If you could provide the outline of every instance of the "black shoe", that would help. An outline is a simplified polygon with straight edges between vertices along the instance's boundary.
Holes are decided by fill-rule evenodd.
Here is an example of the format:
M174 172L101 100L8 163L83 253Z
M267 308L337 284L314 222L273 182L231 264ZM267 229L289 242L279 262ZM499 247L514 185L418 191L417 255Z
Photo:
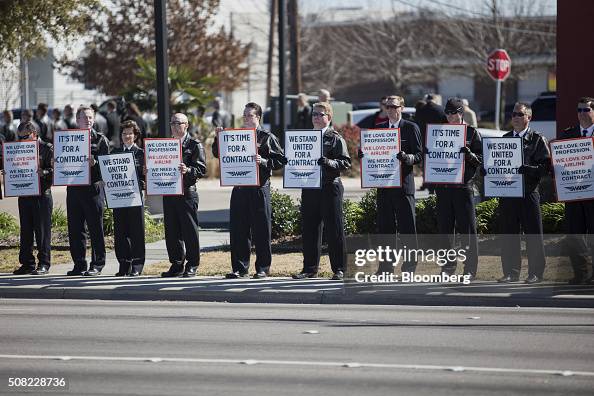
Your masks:
M134 271L129 274L127 275L131 277L136 277L140 276L140 273L138 271Z
M195 277L197 274L197 266L192 266L194 267L187 267L182 276L187 278L188 277Z
M92 266L89 270L84 273L84 276L97 276L101 274L101 270L97 268L93 267Z
M129 275L125 272L120 271L116 273L115 276L121 277Z
M267 273L263 271L259 271L261 272L258 272L253 275L253 279L263 279L267 277Z
M338 270L338 271L334 273L332 277L329 279L334 280L343 280L344 278L344 272L340 270Z
M87 269L76 268L76 267L72 270L67 272L66 275L69 276L81 276L85 274L86 270Z
M463 275L468 277L468 280L471 281L475 280L476 276L475 274L468 272L469 273L464 273Z
M498 279L497 282L500 283L506 283L517 282L519 281L519 277L508 275L504 275L503 277Z
M23 265L13 272L14 275L21 275L32 274L35 270L35 268L33 267L25 266Z
M543 279L542 278L535 275L530 275L525 281L526 284L533 284L542 282Z
M226 279L231 279L246 278L248 277L248 273L242 273L238 271L234 271L234 272L227 273L225 276Z
M168 271L164 272L161 273L161 277L167 278L168 277L178 277L183 275L183 267L172 266Z
M34 271L31 273L34 275L46 275L49 271L49 267L45 266L42 265Z
M303 272L296 274L292 275L292 278L295 279L302 279L311 278L315 278L317 277L317 273L313 272Z

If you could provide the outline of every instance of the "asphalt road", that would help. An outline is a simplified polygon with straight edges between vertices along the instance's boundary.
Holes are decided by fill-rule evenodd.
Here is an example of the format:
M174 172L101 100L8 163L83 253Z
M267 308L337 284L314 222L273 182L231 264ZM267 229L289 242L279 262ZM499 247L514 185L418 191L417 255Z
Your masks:
M40 388L8 388L9 377L42 377L65 378L67 388L51 388L65 394L174 395L189 394L212 395L310 395L475 395L528 394L591 395L594 391L594 309L462 308L237 304L211 303L45 300L0 300L0 321L2 332L0 347L0 395L17 391L43 394Z

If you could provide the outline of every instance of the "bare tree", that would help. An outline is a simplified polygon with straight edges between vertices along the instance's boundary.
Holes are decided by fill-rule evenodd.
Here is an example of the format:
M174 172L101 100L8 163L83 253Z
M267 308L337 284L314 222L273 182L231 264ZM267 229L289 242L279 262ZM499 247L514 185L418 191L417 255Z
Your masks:
M20 84L20 79L19 68L16 63L5 60L0 62L0 107L3 109L9 109L16 105L16 101L18 97L14 92L18 92L18 88Z

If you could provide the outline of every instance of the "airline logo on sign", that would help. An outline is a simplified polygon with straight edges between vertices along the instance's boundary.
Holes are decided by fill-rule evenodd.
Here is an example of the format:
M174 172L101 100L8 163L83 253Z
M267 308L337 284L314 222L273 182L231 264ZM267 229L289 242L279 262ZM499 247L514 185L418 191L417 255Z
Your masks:
M490 53L487 59L487 71L492 78L497 81L497 80L502 81L508 78L510 74L511 70L511 59L505 49L497 49Z

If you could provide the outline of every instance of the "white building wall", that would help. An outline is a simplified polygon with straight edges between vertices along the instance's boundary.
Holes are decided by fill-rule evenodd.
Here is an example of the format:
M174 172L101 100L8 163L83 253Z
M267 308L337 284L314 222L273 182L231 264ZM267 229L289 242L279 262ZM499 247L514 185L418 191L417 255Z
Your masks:
M448 98L455 97L466 98L472 106L474 99L474 79L471 77L452 74L442 74L438 83L438 92L442 97L444 105Z
M547 90L548 74L548 70L543 68L544 69L536 69L530 72L525 78L518 81L518 101L530 103L537 98L540 93Z

